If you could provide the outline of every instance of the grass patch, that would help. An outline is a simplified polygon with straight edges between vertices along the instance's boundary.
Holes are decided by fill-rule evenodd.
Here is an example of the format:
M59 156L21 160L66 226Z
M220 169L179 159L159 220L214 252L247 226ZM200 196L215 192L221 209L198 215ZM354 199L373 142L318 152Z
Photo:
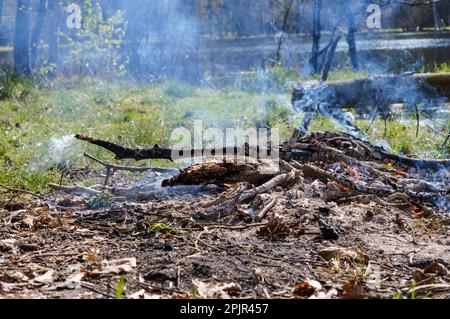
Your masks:
M153 234L170 234L174 232L174 227L164 224L158 223L153 225L148 228L148 233Z
M119 299L123 299L123 295L125 286L125 276L122 275L119 282L116 286L116 299L121 300Z
M63 146L58 145L70 134L81 133L131 146L150 146L155 144L168 145L172 130L179 127L192 128L196 120L202 120L204 128L213 127L221 129L240 127L279 127L282 141L289 138L293 128L298 126L302 118L290 108L290 86L284 84L301 79L293 70L273 69L268 83L276 89L254 90L232 85L219 89L192 86L187 84L172 82L149 85L130 84L118 81L113 83L92 79L81 79L59 80L41 85L15 78L6 78L2 83L5 92L0 100L0 183L10 186L43 193L48 190L46 186L49 182L59 183L60 174L58 165L68 160L81 165L87 164L81 154L86 151L99 158L115 162L111 153L75 140ZM410 155L433 157L446 157L449 153L449 147L441 148L444 138L434 136L425 128L421 129L419 138L415 138L415 122L413 118L389 120L386 139L394 151ZM312 123L311 130L342 130L334 121L317 116ZM383 140L384 125L383 121L376 121L369 132L370 141ZM333 79L364 76L345 70L332 73ZM170 166L166 161L154 161L138 164L123 160L122 164ZM365 129L370 122L358 120L356 124Z

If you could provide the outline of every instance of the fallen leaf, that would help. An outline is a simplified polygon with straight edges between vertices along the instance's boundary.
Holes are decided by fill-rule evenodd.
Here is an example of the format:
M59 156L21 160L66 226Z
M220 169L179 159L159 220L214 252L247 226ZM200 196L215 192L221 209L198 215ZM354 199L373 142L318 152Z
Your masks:
M154 299L152 300L158 299L162 299L162 296L156 295L151 295L147 293L146 292L144 289L141 290L135 293L130 295L128 298L129 299L147 299L145 300Z
M29 280L29 277L19 271L7 271L3 276L3 281L10 283L25 282Z
M338 295L338 291L336 289L332 289L327 292L323 291L318 292L317 294L310 297L309 299L331 299Z
M340 298L343 299L367 299L368 297L364 287L361 284L354 280L352 280L343 286L343 292Z
M97 264L101 262L102 260L102 255L99 249L91 249L91 251L87 254L83 256L83 259L86 263L91 264Z
M446 276L448 275L448 271L446 267L442 264L436 262L432 262L424 268L423 272L426 274L432 273L441 276Z
M65 282L57 286L59 287L56 288L61 289L65 289L63 288L70 289L76 289L81 287L81 281L84 277L84 274L80 272L79 272L68 277Z
M291 231L290 227L289 226L282 218L276 215L274 215L269 221L267 225L262 227L258 230L258 234L262 236L267 237L271 240L280 240L285 238L290 235Z
M319 257L320 257L326 261L329 261L333 259L343 259L351 261L360 261L366 263L371 259L366 255L362 253L352 249L347 249L339 247L327 247L322 249L318 252Z
M192 282L197 292L199 297L205 299L229 299L231 298L228 293L234 292L238 292L242 290L238 284L234 283L223 284L211 283L205 283L197 279L193 279Z
M307 280L299 284L294 288L293 293L296 297L307 298L311 297L312 296L321 290L322 290L322 286L318 281L312 280Z
M31 229L33 228L35 223L35 219L31 216L26 216L21 222L22 227L28 228Z
M10 283L0 282L0 291L7 293L8 293L15 290L17 287L17 285L15 284Z
M97 273L100 274L121 274L131 272L136 266L136 258L132 257L134 258L127 258L116 260L108 261L106 260L102 261L101 270Z
M33 281L37 283L46 284L48 284L53 283L54 279L53 274L54 276L54 270L49 270L44 274L35 278L34 279Z

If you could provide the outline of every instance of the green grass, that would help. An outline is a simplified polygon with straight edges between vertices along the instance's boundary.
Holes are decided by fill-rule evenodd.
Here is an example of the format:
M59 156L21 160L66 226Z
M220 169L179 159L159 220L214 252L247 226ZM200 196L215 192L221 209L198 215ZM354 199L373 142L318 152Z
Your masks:
M182 126L191 129L195 121L201 119L205 127L227 128L240 127L279 127L283 141L289 137L293 128L298 126L301 118L290 109L291 83L300 79L295 71L280 68L262 76L247 76L246 83L253 83L253 87L228 85L218 89L192 86L188 84L172 82L148 85L131 84L118 81L113 83L91 79L56 80L52 83L36 85L30 81L10 78L0 83L0 183L17 188L38 192L46 192L48 182L58 183L60 176L57 165L68 159L83 166L86 162L82 155L86 151L97 157L114 162L113 156L109 152L75 140L60 152L56 151L51 139L59 139L67 135L78 133L89 135L131 146L168 145L172 129ZM415 137L415 119L408 118L401 121L389 121L386 140L395 151L420 156L439 157L448 156L449 149L440 147L444 139L433 135L423 127L418 138ZM312 123L311 130L342 130L333 121L318 117ZM370 139L374 141L383 139L384 125L382 121L376 121L369 133ZM345 70L331 73L331 79L344 79L365 76ZM152 161L137 164L125 160L122 164L167 166L171 164L164 161ZM368 121L357 121L362 129L368 126Z
M174 227L169 225L158 223L150 226L147 231L152 234L170 234L174 232Z
M116 299L121 300L119 299L123 299L123 294L125 286L125 276L121 275L119 283L116 286Z

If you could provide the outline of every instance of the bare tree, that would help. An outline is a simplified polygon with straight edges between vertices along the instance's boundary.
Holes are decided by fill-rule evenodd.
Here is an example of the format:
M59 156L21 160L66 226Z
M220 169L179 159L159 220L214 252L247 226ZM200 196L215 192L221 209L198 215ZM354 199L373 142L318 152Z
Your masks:
M32 34L31 41L31 63L32 69L36 69L38 66L37 60L38 62L39 43L41 38L41 34L43 29L47 13L47 0L39 0L39 1L36 24Z
M317 74L319 71L319 60L318 62L319 56L320 45L321 33L321 18L322 4L322 0L314 0L313 26L313 37L312 56L310 60L310 64L312 69L312 73Z
M294 0L288 0L287 3L283 3L284 14L283 15L283 19L279 36L278 37L277 49L274 63L279 63L281 60L281 55L282 47L287 29L289 16L294 2Z
M352 6L352 2L346 1L344 5L344 14L346 18L347 30L347 35L346 39L348 44L350 57L353 70L357 71L359 70L359 66L357 54L357 50L355 38L355 35L357 31L357 27L355 21L356 13Z
M52 73L55 73L58 66L59 50L58 51L59 38L60 22L62 13L62 9L58 1L54 0L50 0L48 4L49 18L49 28L51 33L49 40L49 50L48 63L54 66L56 70Z
M4 0L0 0L0 24L2 21L3 12L4 6Z
M17 74L23 76L27 76L31 75L30 52L30 12L31 0L17 0L16 14L15 31L13 44L14 50L14 58L15 70Z
M432 8L433 14L434 23L436 30L442 30L442 24L439 13L438 5L438 1L434 0L432 4Z

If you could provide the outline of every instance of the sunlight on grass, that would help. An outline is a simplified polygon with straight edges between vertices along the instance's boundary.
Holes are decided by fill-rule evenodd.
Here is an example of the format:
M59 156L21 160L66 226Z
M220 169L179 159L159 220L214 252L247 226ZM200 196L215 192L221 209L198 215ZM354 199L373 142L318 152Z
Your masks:
M204 128L213 127L222 129L239 127L280 128L282 141L289 138L293 128L298 127L302 117L293 111L290 105L290 88L281 84L301 80L295 71L276 69L266 77L283 89L273 90L239 89L233 86L226 86L219 90L206 87L194 87L188 84L172 82L149 85L140 85L118 82L112 83L87 79L56 81L49 86L39 87L28 81L18 81L10 86L6 95L0 101L0 135L0 183L37 192L45 192L48 182L57 182L60 176L57 166L62 159L61 154L56 154L50 142L52 138L57 139L70 134L81 133L131 146L167 145L173 129L179 127L192 128L196 120L202 120ZM415 120L406 118L388 121L386 141L393 150L402 154L431 157L447 157L450 149L441 147L444 137L434 136L425 128L421 128L419 137L415 138ZM74 141L70 146L71 161L84 165L83 151L87 151L100 158L114 162L113 155L97 147ZM334 121L316 116L309 130L343 130ZM384 121L375 121L369 132L368 138L373 142L384 140ZM363 76L347 70L332 73L332 78L347 79ZM368 120L358 120L356 124L364 130L370 125ZM151 165L170 166L167 161L152 161ZM136 165L145 165L150 163L132 163Z

